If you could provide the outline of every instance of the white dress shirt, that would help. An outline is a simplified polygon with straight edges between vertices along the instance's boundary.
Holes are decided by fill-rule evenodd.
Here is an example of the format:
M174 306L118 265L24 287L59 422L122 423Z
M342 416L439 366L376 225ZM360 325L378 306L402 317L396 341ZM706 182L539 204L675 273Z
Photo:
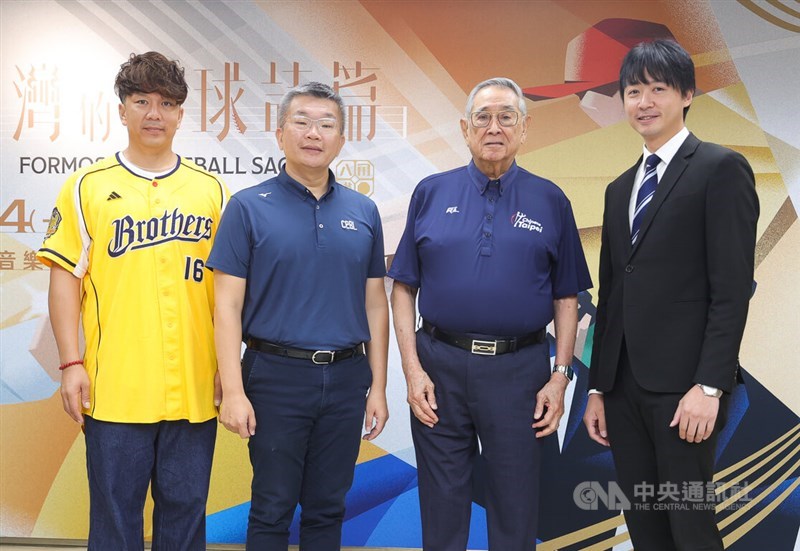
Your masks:
M638 192L642 185L644 178L646 161L648 156L654 153L659 157L660 161L656 168L658 181L660 181L669 164L676 153L685 140L690 135L688 130L685 126L655 152L650 152L644 144L643 147L643 159L637 171L633 187L629 204L629 227L632 227Z

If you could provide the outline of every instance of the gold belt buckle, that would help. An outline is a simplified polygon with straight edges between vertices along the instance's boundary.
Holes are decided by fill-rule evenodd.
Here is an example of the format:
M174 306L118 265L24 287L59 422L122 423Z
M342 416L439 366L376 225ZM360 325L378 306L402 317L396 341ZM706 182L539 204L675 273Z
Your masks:
M497 341L472 340L471 353L481 355L496 356Z

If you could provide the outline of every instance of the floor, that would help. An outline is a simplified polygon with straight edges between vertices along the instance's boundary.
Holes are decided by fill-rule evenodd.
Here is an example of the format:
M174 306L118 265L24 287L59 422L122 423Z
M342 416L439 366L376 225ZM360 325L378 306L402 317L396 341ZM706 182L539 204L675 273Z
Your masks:
M61 546L34 546L11 544L0 544L0 551L84 551L87 547L79 546L71 546L67 547ZM414 550L394 548L342 548L342 551L419 551ZM223 547L208 547L209 551L220 550L243 550L245 546L235 546L231 545ZM289 546L290 551L295 551L299 548L296 546Z
M83 546L71 546L67 547L61 546L34 546L11 544L0 544L0 551L83 551L87 548ZM419 551L413 550L394 548L342 548L342 551ZM218 551L229 550L245 550L243 545L239 546L229 545L230 546L209 547L208 551L220 550ZM296 546L289 546L290 551L295 551L299 548Z
M34 541L15 538L0 538L0 551L85 551L85 545L81 545L77 542L67 542L63 540L57 540L50 541L35 539L36 545L31 545ZM212 545L208 547L208 551L239 551L244 550L244 545ZM349 548L342 548L342 551L420 551L416 550L395 548ZM290 546L290 551L296 551L298 546Z

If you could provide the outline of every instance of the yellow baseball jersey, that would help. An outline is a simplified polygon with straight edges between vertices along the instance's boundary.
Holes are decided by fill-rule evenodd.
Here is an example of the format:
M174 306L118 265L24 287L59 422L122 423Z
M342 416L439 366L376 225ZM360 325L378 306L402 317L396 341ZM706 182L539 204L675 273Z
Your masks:
M58 264L82 280L81 314L86 342L84 365L90 380L91 407L83 412L98 420L133 423L151 423L166 420L205 421L217 416L213 400L213 381L217 369L212 322L214 304L212 271L204 268L222 212L230 194L218 177L181 158L174 169L162 175L145 173L117 154L72 174L61 190L38 258L47 265Z

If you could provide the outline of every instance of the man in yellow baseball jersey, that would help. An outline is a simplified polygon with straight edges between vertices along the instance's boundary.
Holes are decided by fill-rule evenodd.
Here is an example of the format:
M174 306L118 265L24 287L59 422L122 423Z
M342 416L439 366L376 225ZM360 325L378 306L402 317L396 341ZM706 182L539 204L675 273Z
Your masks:
M212 273L204 267L229 192L220 180L172 152L173 139L183 117L182 105L188 93L183 67L157 52L131 56L116 76L115 89L120 98L119 116L128 133L128 148L70 176L60 193L38 258L51 268L49 306L62 368L61 394L65 411L85 428L90 498L89 550L130 550L143 548L143 508L149 483L156 506L153 515L153 550L205 550L205 510L216 429L216 406L219 402L212 320L214 302ZM78 347L78 321L82 317L87 349L82 359Z

